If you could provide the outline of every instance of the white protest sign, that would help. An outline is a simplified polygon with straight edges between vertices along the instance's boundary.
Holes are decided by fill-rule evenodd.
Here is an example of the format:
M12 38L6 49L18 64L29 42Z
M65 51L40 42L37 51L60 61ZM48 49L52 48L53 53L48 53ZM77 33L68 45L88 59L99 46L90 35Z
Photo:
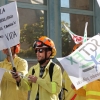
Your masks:
M11 2L13 3L10 3L1 7L0 8L0 50L11 47L19 43L20 39L20 34L19 19L17 10L17 6L16 2Z
M100 61L99 63L100 59L100 35L97 35L91 38L86 42L82 45L76 50L74 52L67 56L66 57L58 58L57 59L61 64L62 66L68 74L69 75L71 80L75 86L76 88L77 89L90 82L96 80L100 78Z
M100 0L97 0L99 6L100 8Z
M6 70L7 69L1 68L0 69L0 84L2 79L2 78Z

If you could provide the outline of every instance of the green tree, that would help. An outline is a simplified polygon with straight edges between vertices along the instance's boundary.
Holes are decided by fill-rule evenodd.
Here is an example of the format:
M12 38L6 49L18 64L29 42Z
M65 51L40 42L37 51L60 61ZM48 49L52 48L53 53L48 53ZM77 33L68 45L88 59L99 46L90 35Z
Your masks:
M31 25L25 24L23 28L22 28L20 32L21 36L20 39L21 43L25 43L23 42L27 43L28 47L29 48L25 50L21 49L21 53L20 51L19 55L25 58L29 58L27 57L31 58L35 57L35 53L33 51L33 47L32 49L33 45L33 42L38 38L44 34L44 18L42 17L40 17L40 21ZM64 24L67 26L69 26L67 22L66 24L63 20L63 22L61 22L61 27L62 41L62 56L66 56L71 52L72 48L72 46L70 44L72 40L70 35L69 34L67 30L66 31L63 25Z
M63 20L61 23L61 28L62 42L62 55L63 57L69 55L71 53L72 49L73 46L71 44L73 41L70 35L66 29L65 30L64 24L68 27L70 28L68 23L65 23Z
M20 40L21 43L26 42L27 43L29 48L26 50L22 50L22 48L19 54L21 56L25 58L31 57L29 58L31 58L35 57L35 53L33 51L33 44L35 40L38 40L36 39L43 35L44 31L44 21L43 17L40 17L40 21L37 23L31 24L33 25L24 24L24 26L20 31L20 37L21 35Z

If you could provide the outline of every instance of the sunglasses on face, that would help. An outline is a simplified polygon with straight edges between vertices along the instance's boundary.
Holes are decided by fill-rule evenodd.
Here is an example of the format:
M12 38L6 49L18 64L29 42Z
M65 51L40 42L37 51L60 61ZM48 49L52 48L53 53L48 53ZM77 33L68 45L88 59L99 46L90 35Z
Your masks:
M35 49L35 53L40 52L38 53L43 53L44 51L44 49L42 48L38 49Z

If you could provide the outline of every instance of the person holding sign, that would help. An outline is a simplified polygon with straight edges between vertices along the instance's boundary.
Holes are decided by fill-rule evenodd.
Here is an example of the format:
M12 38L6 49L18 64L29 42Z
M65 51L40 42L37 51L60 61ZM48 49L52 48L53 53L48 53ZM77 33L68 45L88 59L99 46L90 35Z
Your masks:
M76 91L75 87L72 83L72 87L71 85L72 89L74 89L76 93L77 94L79 95L81 93L83 95L85 90L86 94L85 97L86 95L86 100L100 100L100 79L97 80L92 82L91 82L77 90Z
M69 77L68 76L68 75L64 69L63 76L63 80L62 84L63 82L62 88L63 86L63 96L62 100L85 100L86 99L85 96L85 92L80 93L82 92L79 93L81 94L77 94L71 87L72 82L71 81Z
M28 91L22 89L18 89L20 88L16 85L16 81L12 78L12 75L10 71L11 71L13 67L12 66L10 58L10 55L8 49L3 49L4 55L5 53L7 57L6 57L4 61L0 62L0 67L5 69L7 70L4 74L2 80L0 84L1 92L0 100L27 100L28 96ZM17 56L16 54L19 53L20 49L20 45L18 44L16 45L12 47L11 46L12 57L14 61L14 63L16 70L22 74L23 75L27 74L28 70L28 66L27 61Z
M62 100L85 100L85 98L86 100L85 95L81 94L76 94L75 92L71 87L72 82L71 81L69 77L68 76L67 72L64 70L63 72L63 76L62 87L63 91ZM80 44L76 44L73 48L72 52L73 52L83 43L78 43Z
M52 61L51 59L56 55L56 49L53 41L49 38L45 36L43 36L38 39L38 40L34 42L33 49L34 47L35 51L37 57L38 63L32 67L30 69L27 75L25 75L29 78L20 78L17 73L17 71L14 75L12 72L13 77L15 78L17 82L20 82L20 87L21 87L25 88L29 90L31 89L30 100L59 100L58 95L60 93L62 82L62 72L60 66L53 62ZM50 74L52 71L52 75ZM18 78L15 77L17 76Z
M86 98L86 100L100 100L100 79L96 79L98 80L95 80L85 85L77 90L76 89L74 85L72 84L71 86L73 90L74 88L75 93L78 95L84 95ZM91 76L91 78L95 77L96 76ZM98 74L100 73L98 72L97 72ZM98 65L98 67L99 67L99 66ZM91 74L91 73L90 72L90 74Z

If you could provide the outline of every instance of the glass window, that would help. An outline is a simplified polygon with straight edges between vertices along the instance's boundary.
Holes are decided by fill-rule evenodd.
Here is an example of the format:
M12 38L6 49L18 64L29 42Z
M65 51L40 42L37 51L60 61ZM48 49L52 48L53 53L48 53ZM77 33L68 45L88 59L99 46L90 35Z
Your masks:
M37 60L34 60L34 58L32 61L28 61L28 69L31 69L29 68L38 63ZM29 100L29 99L28 98L28 100Z
M33 48L33 44L35 40L38 40L36 39L44 34L44 19L45 11L40 10L36 10L28 9L18 8L19 17L20 27L20 37L21 49L19 54L18 55L23 58L27 59L31 59L36 58L36 56ZM45 26L47 26L46 24ZM45 30L46 32L46 29Z
M93 0L61 0L61 7L73 8L74 9L88 10L93 10Z
M14 1L26 3L37 4L46 4L47 0L7 0L10 1Z
M66 56L71 53L72 49L75 44L71 37L71 36L68 31L68 29L67 31L63 25L65 24L70 30L71 31L75 34L80 36L84 36L85 23L88 22L87 32L87 36L90 37L92 37L94 32L93 29L93 18L94 17L85 15L71 14L61 13L61 22L62 26L61 24L62 28L61 26L62 32L62 56Z

